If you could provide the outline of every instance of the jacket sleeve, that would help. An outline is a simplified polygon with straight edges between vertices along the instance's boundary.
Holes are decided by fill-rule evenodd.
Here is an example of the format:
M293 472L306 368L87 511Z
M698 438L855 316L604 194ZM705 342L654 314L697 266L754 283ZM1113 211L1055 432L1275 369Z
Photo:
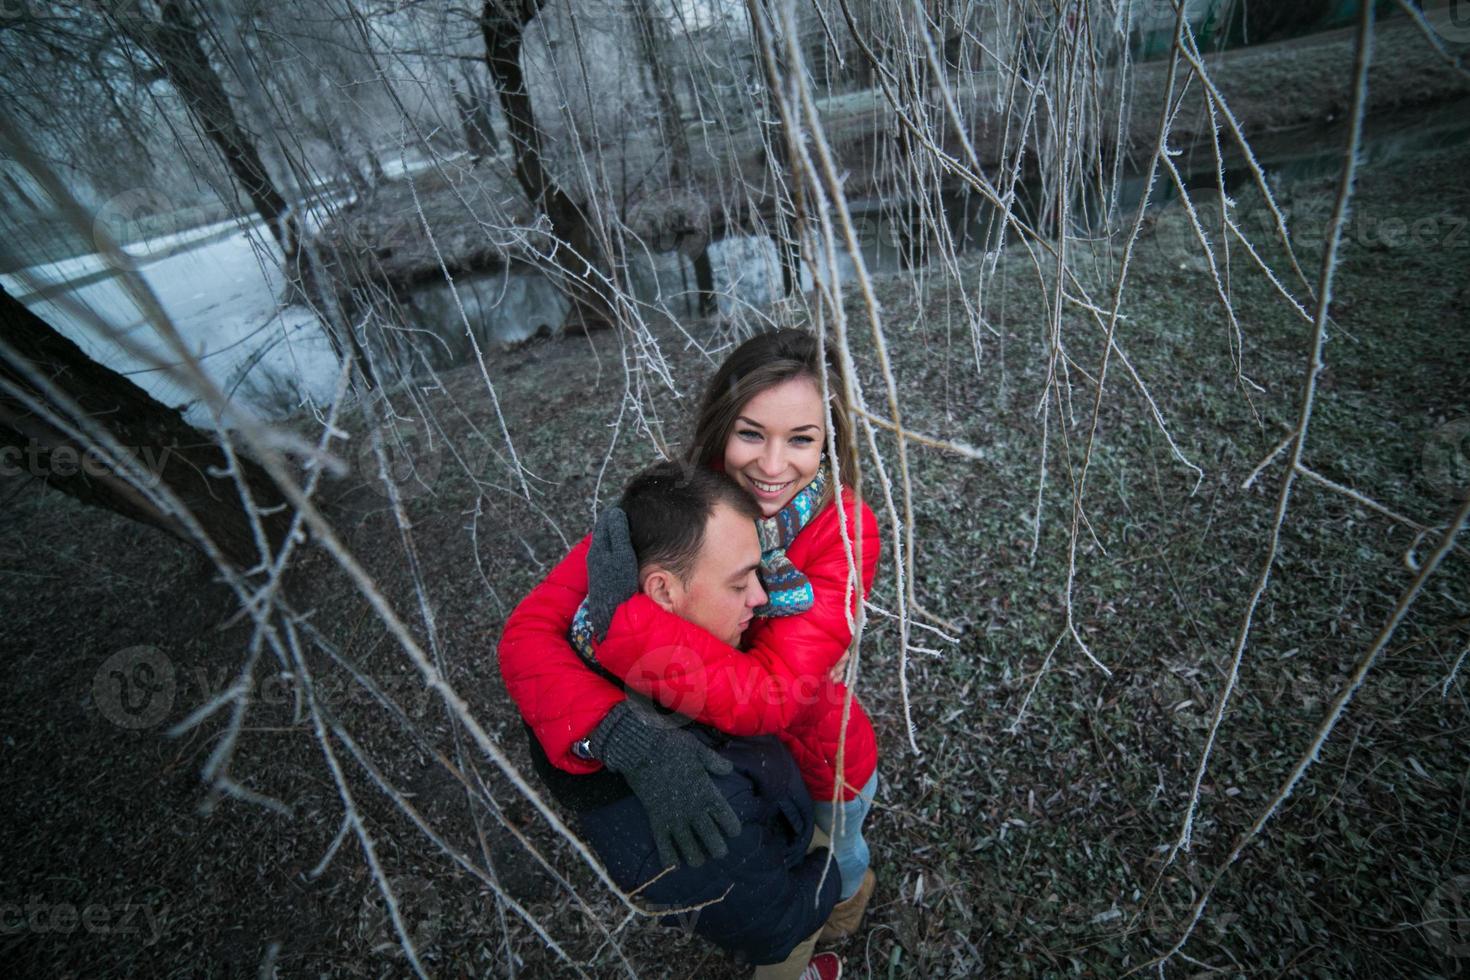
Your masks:
M805 706L818 702L826 674L846 652L852 637L847 610L856 610L857 594L850 594L847 554L835 507L831 505L802 532L816 537L795 543L803 546L803 564L799 565L812 584L814 606L800 615L763 619L746 634L747 650L736 650L703 630L663 610L643 594L621 605L597 654L599 663L631 687L670 709L734 735L772 734L788 727ZM860 509L862 524L862 595L868 594L881 550L876 519L865 503ZM852 496L843 491L849 538L857 535Z
M625 698L624 692L588 668L567 640L574 614L587 594L586 556L591 536L583 539L513 611L505 626L498 646L501 675L509 694L555 767L579 775L602 769L601 763L578 758L570 752L572 744L589 735L610 709Z

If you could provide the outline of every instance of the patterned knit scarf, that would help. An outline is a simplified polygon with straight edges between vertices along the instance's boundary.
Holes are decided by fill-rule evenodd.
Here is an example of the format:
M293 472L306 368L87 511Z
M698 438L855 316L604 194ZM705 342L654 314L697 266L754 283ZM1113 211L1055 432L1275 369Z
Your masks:
M814 515L820 505L827 483L826 467L821 467L811 482L775 515L757 521L757 527L761 550L761 564L759 573L763 587L768 594L768 602L755 610L755 615L763 617L795 616L810 609L815 601L809 579L788 560L786 550Z
M585 598L575 613L569 633L569 642L588 665L596 665L595 645L599 638L595 635L588 610L588 603Z

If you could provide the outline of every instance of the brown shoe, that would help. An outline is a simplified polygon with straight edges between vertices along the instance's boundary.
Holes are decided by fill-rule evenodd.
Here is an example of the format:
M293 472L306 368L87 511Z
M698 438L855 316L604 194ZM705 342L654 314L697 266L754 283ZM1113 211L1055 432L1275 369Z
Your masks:
M838 903L834 908L819 934L818 941L826 942L844 938L854 934L860 925L876 884L876 876L870 867L865 873L858 889L851 897Z

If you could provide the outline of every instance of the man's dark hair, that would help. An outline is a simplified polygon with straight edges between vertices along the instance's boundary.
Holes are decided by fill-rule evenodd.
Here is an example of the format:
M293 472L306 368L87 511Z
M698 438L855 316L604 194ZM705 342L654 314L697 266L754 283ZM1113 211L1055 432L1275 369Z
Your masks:
M666 461L652 465L634 476L625 489L619 505L626 515L631 543L641 569L655 563L687 582L703 542L706 524L716 505L722 502L754 522L762 516L758 504L729 475L684 462Z

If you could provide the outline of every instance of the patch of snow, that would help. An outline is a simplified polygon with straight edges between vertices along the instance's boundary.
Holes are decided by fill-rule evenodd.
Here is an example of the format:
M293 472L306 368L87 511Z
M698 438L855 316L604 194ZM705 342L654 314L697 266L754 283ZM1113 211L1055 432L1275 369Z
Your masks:
M256 222L254 237L241 229L218 240L172 254L145 265L140 272L188 350L194 353L207 376L241 407L262 415L277 415L292 402L325 404L334 392L339 363L312 312L280 302L285 287L278 253ZM164 404L187 405L185 416L195 425L212 426L212 415L189 384L172 369L179 361L139 310L119 275L74 288L63 297L27 301L34 311L98 362L122 373ZM18 274L0 276L8 292L21 297L37 283L64 282L111 269L101 256L91 255L35 267ZM134 247L140 254L158 254L225 230L231 221L158 238ZM107 325L107 331L98 328L95 319ZM151 364L149 354L164 364Z

